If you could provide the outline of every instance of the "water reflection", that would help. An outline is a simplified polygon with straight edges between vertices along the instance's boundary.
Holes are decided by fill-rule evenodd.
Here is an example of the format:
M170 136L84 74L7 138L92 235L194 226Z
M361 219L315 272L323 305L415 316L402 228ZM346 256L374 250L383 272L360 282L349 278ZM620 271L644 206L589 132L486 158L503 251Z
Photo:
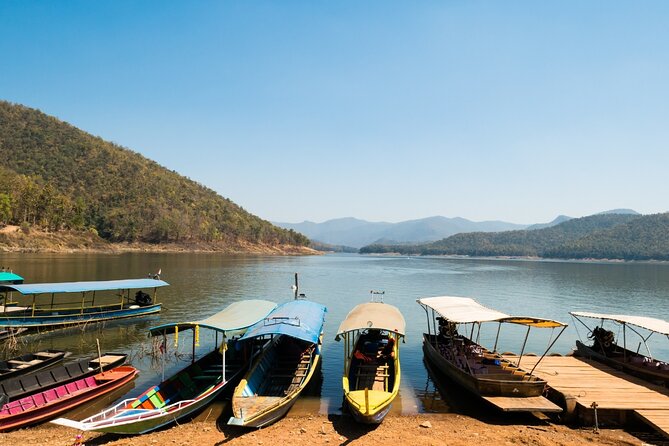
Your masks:
M398 307L407 321L406 344L401 347L402 385L392 413L412 413L430 410L462 410L449 398L456 390L449 386L438 399L424 363L421 343L426 324L425 312L415 302L418 297L449 295L475 297L481 304L509 313L543 316L572 324L553 349L563 355L573 348L577 333L567 312L571 310L635 314L666 319L669 312L669 264L615 264L468 259L385 257L369 257L354 255L335 255L304 257L227 256L217 254L0 254L0 264L10 266L30 282L105 280L143 277L162 268L162 278L172 285L158 292L165 311L148 319L130 319L91 325L83 332L76 328L27 337L23 349L48 348L71 350L75 356L95 354L95 339L99 338L104 352L122 351L130 354L133 363L141 372L129 396L135 396L162 377L162 363L151 360L152 343L147 337L147 328L164 323L200 319L221 310L231 302L251 298L284 302L292 297L293 273L300 272L300 287L307 297L328 307L324 331L321 396L300 399L293 410L311 413L340 413L342 400L341 376L343 367L343 349L334 339L339 323L354 306L369 300L369 290L385 290L385 301ZM192 354L189 333L184 333L177 348L170 344L165 369L166 376L189 363ZM518 352L525 334L523 328L503 327L500 349ZM541 354L551 339L550 331L533 331L526 350ZM669 342L651 337L651 351L660 358L669 359ZM486 345L494 343L496 324L484 325L480 341ZM212 346L202 338L198 357Z

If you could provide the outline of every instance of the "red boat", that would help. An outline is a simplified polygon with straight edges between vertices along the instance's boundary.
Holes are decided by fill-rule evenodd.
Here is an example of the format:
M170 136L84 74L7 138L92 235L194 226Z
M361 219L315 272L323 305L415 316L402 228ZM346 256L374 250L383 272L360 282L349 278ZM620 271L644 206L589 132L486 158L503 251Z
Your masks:
M4 404L0 410L0 432L27 426L41 422L67 411L108 393L120 387L134 379L138 372L134 367L126 366L121 366L111 370L81 379L13 401Z

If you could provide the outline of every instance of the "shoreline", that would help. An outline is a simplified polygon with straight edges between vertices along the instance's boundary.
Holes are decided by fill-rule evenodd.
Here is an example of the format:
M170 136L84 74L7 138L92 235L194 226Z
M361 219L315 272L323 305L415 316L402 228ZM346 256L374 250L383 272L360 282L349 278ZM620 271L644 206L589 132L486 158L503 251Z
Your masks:
M644 445L644 441L621 429L602 429L596 434L592 428L573 428L532 417L496 417L492 420L486 421L454 413L389 416L378 426L357 424L350 416L330 415L288 416L265 428L252 430L226 425L224 421L218 420L193 421L148 434L130 437L86 432L80 440L88 446L114 446L179 445L215 446L226 445L236 446L285 444L294 445L374 445L379 444L468 446L473 444L528 445L548 446L552 445L575 446L585 444L614 446ZM3 444L71 446L76 442L77 430L46 423L40 426L0 434Z

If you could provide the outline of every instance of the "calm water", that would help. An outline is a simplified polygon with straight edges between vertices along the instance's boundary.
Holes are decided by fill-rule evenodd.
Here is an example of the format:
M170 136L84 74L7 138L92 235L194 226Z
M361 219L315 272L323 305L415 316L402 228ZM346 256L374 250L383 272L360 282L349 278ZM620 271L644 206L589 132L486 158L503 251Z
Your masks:
M635 314L669 319L669 264L614 264L358 256L354 255L334 255L307 257L234 257L206 254L154 254L88 255L2 254L0 265L10 266L30 282L101 280L141 277L162 268L162 278L172 285L159 291L159 299L165 305L162 314L146 319L136 319L90 326L84 331L78 328L29 337L30 347L69 349L77 355L94 353L96 337L100 339L103 351L125 351L131 353L132 361L142 372L130 394L134 396L161 379L162 366L150 360L151 341L146 338L146 328L162 323L198 319L217 312L231 302L248 298L261 298L281 302L292 298L293 273L300 273L300 289L308 298L326 305L328 310L324 332L323 380L320 398L306 398L294 407L294 411L335 413L340 410L342 396L340 391L343 347L333 339L340 322L354 305L369 301L369 290L385 290L385 302L398 306L407 321L406 343L401 346L402 377L401 400L394 405L394 411L406 413L448 409L448 394L444 403L436 392L422 361L421 334L426 325L425 311L415 302L418 297L442 295L469 296L490 307L513 314L533 315L556 319L571 324L553 349L560 353L568 353L579 335L567 311L574 310ZM503 327L501 349L519 352L525 332L520 327ZM542 353L552 336L552 330L533 330L527 351ZM651 345L654 354L669 360L669 342L658 337ZM190 353L190 333L180 336L179 352L182 359ZM496 325L482 331L482 343L492 346ZM184 364L171 357L165 368L167 374ZM203 332L200 351L205 351L208 339ZM585 330L579 326L580 336L585 336Z

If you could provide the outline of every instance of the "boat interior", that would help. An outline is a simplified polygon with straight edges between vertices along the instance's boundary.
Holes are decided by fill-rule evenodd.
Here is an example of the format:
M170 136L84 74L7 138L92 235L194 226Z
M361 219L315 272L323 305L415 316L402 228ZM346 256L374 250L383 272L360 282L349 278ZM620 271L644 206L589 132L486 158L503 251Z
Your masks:
M26 354L6 361L0 361L0 380L3 374L26 368L51 360L55 358L64 356L64 352L46 351Z
M628 363L632 365L645 368L656 371L669 373L669 363L646 356L640 353L626 349L617 344L614 333L602 327L595 327L588 337L593 341L592 345L588 347L595 351L615 360ZM642 342L637 348L641 349Z
M122 409L143 409L148 410L159 409L179 401L194 399L212 387L221 382L222 378L222 358L221 353L217 350L210 353L159 384L150 388ZM226 360L225 369L227 380L242 369L244 363L241 357L233 354L234 348L226 350ZM130 415L129 411L125 410L122 415ZM232 352L228 356L227 352Z
M352 355L349 370L349 390L353 391L366 389L391 392L394 385L395 376L393 352L395 340L387 331L377 330L364 330L359 337Z
M496 379L526 381L534 381L540 379L520 368L515 364L496 352L492 352L462 335L442 333L438 335L426 335L430 342L446 360L466 373L481 379Z

